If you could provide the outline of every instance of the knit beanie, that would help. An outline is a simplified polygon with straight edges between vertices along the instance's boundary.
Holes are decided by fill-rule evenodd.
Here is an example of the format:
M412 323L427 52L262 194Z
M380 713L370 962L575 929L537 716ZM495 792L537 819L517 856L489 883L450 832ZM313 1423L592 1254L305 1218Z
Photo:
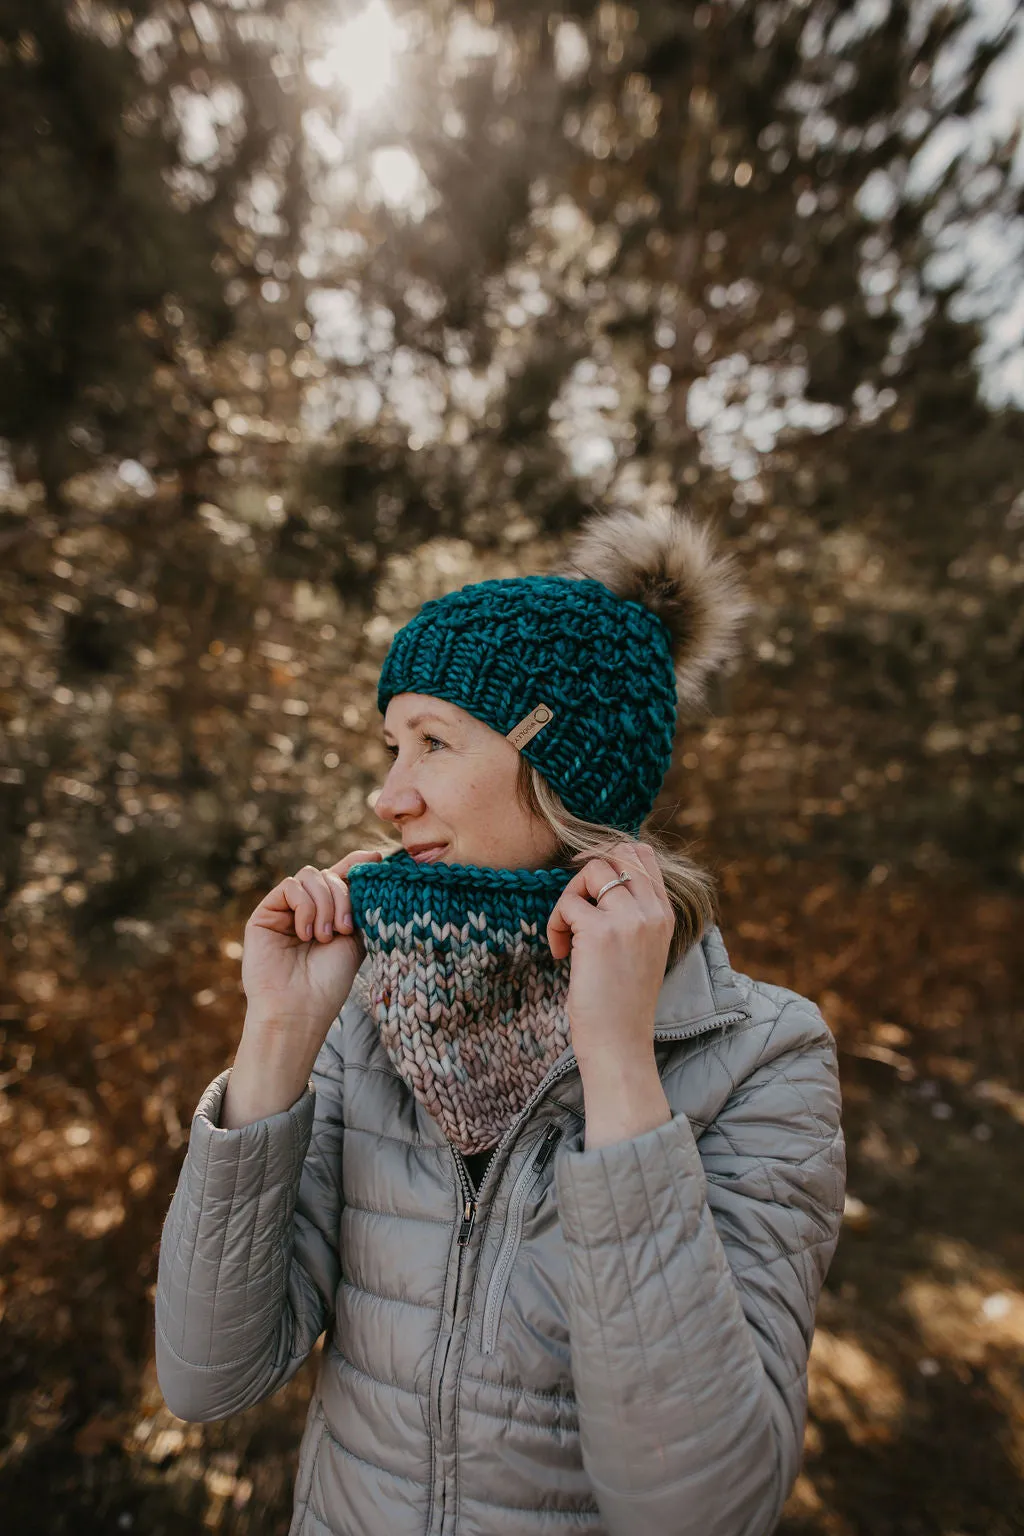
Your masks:
M732 556L717 551L710 527L669 508L646 513L620 512L595 516L583 526L561 568L549 574L477 582L430 601L395 634L380 674L377 702L383 715L391 698L407 691L450 701L506 736L544 777L574 816L635 836L652 807L670 765L679 707L690 713L704 705L706 678L735 653L737 631L749 608Z

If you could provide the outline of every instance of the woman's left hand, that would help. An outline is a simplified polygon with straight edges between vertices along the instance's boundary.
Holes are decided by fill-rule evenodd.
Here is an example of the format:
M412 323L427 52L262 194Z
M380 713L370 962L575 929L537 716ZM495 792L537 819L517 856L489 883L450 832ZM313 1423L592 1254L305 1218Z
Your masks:
M656 1005L664 977L675 920L654 852L643 842L624 840L605 857L591 856L564 889L547 923L547 939L555 958L571 957L568 1009L572 1043L583 1078L591 1070L602 1073L653 1059L653 1030ZM606 892L598 905L594 900L602 886L626 871L631 879Z

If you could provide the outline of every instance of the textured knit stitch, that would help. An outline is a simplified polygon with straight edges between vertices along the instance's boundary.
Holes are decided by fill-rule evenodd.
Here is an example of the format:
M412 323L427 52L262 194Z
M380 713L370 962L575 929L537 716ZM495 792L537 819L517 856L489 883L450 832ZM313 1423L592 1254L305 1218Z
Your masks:
M556 576L528 576L473 583L426 604L394 637L379 677L378 706L383 715L392 696L407 692L429 695L456 704L505 735L541 702L551 707L555 716L521 750L576 816L636 835L653 805L670 763L676 720L676 683L669 632L660 618L640 602L620 598L600 581Z
M566 1005L570 960L554 960L545 936L548 918L575 870L506 870L462 865L418 864L403 849L378 862L355 865L347 874L355 921L363 934L370 963L366 1002L391 1061L416 1097L437 1120L451 1144L469 1154L494 1146L570 1041Z

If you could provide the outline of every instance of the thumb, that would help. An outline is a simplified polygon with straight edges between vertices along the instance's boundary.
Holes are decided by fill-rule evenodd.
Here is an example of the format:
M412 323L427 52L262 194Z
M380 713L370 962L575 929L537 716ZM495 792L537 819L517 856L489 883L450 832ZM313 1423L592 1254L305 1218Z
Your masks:
M374 861L380 861L383 856L381 852L368 850L357 850L350 853L329 867L331 873L341 876L345 874L347 870L357 864Z

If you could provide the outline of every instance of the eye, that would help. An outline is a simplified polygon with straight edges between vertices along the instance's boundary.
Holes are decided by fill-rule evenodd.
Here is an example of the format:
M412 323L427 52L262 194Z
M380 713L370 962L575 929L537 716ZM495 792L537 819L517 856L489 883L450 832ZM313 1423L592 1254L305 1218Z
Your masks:
M441 747L445 747L447 744L438 738L425 734L421 734L419 739L425 744ZM387 754L393 759L397 758L398 752L398 748L397 744L388 744L384 743L384 748Z

